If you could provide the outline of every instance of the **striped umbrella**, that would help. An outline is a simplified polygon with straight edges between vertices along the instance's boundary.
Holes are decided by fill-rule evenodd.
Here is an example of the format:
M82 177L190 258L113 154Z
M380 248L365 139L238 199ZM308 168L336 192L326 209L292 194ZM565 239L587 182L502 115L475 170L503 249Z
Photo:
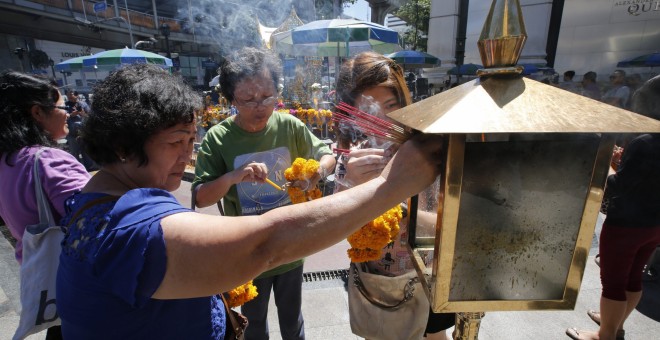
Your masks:
M280 53L289 55L326 57L333 56L351 56L366 51L373 51L383 54L391 53L401 50L399 33L381 25L355 19L334 19L332 20L318 20L297 27L289 31L272 35L273 48Z
M172 60L163 56L153 53L147 51L126 48L122 49L118 49L105 51L83 58L83 67L104 66L118 66L139 63L147 63L159 65L166 68L173 67Z
M61 71L68 72L78 71L82 69L83 67L83 59L87 57L88 56L84 56L82 57L77 57L63 61L59 63L54 65L56 71L61 72Z

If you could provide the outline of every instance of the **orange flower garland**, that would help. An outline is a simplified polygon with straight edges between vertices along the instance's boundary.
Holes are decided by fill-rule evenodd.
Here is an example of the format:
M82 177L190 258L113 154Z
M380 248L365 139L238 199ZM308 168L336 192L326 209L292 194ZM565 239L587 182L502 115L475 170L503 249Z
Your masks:
M377 260L381 257L381 250L389 243L394 241L399 232L399 223L402 218L402 207L398 205L372 221L363 226L361 229L350 235L347 239L352 248L347 251L348 255L352 262L363 262Z
M284 173L285 179L290 182L299 180L308 181L316 174L320 166L319 162L313 159L306 160L302 158L296 158L291 167L286 169ZM304 202L322 197L322 193L318 187L310 188L304 191L299 188L291 186L287 186L287 191L293 204Z
M228 304L230 308L240 306L249 301L255 298L258 294L256 287L253 284L252 280L242 285L227 292L225 296Z

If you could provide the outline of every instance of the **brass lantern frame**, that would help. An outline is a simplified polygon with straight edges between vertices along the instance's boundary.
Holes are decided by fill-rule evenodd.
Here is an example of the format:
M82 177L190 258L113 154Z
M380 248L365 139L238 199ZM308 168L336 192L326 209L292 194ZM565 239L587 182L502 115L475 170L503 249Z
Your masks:
M611 151L614 145L614 135L601 134L589 185L584 202L581 219L570 265L561 299L537 300L532 299L512 300L450 300L450 284L453 262L456 252L455 247L463 181L464 159L466 143L466 134L451 134L446 137L446 154L442 156L446 161L440 177L439 200L436 225L438 238L418 238L412 228L409 236L408 249L412 256L419 277L425 278L421 282L435 312L468 312L567 309L574 308L582 279L602 196L611 157ZM435 255L431 275L424 272L425 265L422 252L432 249ZM416 203L411 206L412 216L411 225L415 223ZM448 273L443 275L438 273Z
M519 76L505 77L482 77L388 114L393 120L424 133L445 135L446 154L442 155L445 165L437 193L438 203L434 237L422 238L422 233L417 231L417 222L412 215L418 208L412 203L408 247L416 269L434 312L471 312L562 309L570 309L574 307L584 271L614 144L614 134L660 132L660 122L628 111ZM472 296L468 299L448 299L451 281L457 236L465 238L465 234L458 233L464 174L466 143L489 143L501 140L505 135L525 138L538 136L553 141L580 135L589 135L590 149L583 152L591 159L582 166L591 169L588 178L583 167L579 181L580 193L574 190L570 230L576 233L562 240L575 238L570 255L564 248L562 262L555 267L567 272L563 287L559 287L557 275L552 278L552 294L546 294L545 290L526 291L531 298L527 298L514 286L496 299L482 299ZM460 279L469 280L478 273L463 273ZM489 256L484 252L474 252L473 259ZM423 262L432 258L431 271ZM502 269L507 263L491 261ZM563 215L545 214L550 218ZM510 292L518 295L512 298Z

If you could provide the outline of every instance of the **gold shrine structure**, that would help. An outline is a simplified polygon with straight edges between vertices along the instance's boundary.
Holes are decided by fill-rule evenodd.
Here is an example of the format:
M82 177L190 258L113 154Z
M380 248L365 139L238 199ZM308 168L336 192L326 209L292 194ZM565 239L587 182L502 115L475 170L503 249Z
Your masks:
M516 65L526 37L521 9L518 0L494 0L478 43L485 69L478 72L479 78L393 112L387 116L420 132L443 135L445 144L444 166L436 183L412 199L408 247L420 280L435 312L457 312L455 339L476 339L484 312L494 311L566 310L574 308L581 283L608 172L616 134L660 132L660 122L655 120L520 76L522 67Z

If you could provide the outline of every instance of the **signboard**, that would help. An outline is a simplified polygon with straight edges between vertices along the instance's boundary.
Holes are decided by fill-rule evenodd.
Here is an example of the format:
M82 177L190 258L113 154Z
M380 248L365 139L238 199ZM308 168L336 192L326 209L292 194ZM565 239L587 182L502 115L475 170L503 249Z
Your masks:
M612 7L611 22L622 22L643 21L660 19L660 1L656 0L613 0Z
M105 11L107 8L107 3L105 2L100 2L98 3L94 3L93 8L94 13L97 13Z

